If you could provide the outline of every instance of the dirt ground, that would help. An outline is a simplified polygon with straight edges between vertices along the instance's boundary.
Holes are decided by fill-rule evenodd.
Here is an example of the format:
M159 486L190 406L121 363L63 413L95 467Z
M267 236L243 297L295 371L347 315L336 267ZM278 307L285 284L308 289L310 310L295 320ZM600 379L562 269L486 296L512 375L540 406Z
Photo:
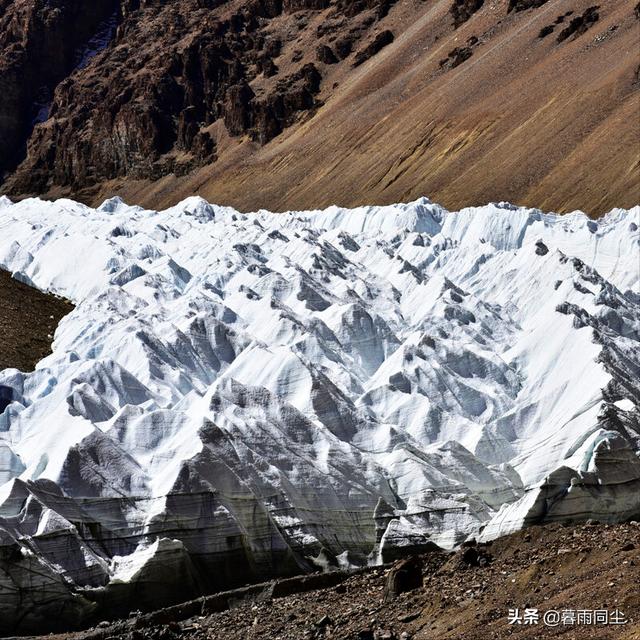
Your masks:
M146 615L135 614L125 621L99 624L94 630L48 637L73 640L175 640L181 638L192 640L306 640L324 638L351 640L465 640L562 638L568 640L640 640L640 525L634 522L616 525L593 524L534 527L502 538L490 544L466 547L452 554L436 552L420 556L417 565L422 571L422 585L385 600L385 585L398 570L388 565L353 574L327 574L326 587L309 592L307 578L296 578L202 599ZM509 612L515 610L536 609L539 617L536 624L509 624ZM586 623L585 617L595 610L608 611L609 624ZM545 625L543 621L546 611L556 611L568 624ZM627 624L611 624L617 610ZM404 584L396 578L395 585Z
M10 274L0 269L0 370L7 368L15 368L25 371L31 371L39 361L51 352L51 346L55 329L62 318L73 310L73 305L67 301L42 292L12 278Z

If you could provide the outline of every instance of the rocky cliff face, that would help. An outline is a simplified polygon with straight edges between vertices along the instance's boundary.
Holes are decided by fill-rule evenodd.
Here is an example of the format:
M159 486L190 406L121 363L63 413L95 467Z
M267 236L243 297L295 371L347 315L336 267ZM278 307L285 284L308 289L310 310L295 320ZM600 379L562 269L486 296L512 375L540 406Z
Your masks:
M87 62L93 46L99 44L91 38L102 36L106 41L112 37L110 26L114 27L119 14L119 0L97 0L90 2L79 0L55 0L48 2L44 0L1 0L0 5L0 150L0 174L14 168L24 155L25 145L35 123L46 120L55 87L75 69Z
M629 124L638 108L636 62L615 52L632 47L637 19L628 3L618 0L596 10L585 0L575 0L559 13L554 4L537 0L446 0L397 2L393 0L100 0L90 3L73 0L18 0L0 8L0 172L6 173L2 190L17 197L27 194L69 195L93 202L117 185L119 192L152 206L168 205L195 191L242 208L300 208L371 201L390 202L429 194L455 205L507 199L560 209L578 206L598 212L615 205L633 205L640 195L629 169L639 132ZM557 28L557 38L538 37Z
M323 77L314 61L308 61L302 49L295 50L283 70L278 69L285 45L295 44L301 32L314 29L307 24L321 10L326 21L318 25L318 42L336 39L328 34L345 31L337 45L337 55L345 58L388 12L395 0L376 0L331 3L327 0L259 0L253 2L192 0L166 3L144 2L118 7L106 0L92 9L86 24L77 29L74 2L59 1L60 8L41 10L39 3L24 3L24 23L15 36L26 38L24 63L14 65L14 75L6 75L5 82L21 94L19 99L5 98L7 129L16 152L7 159L7 169L20 158L20 151L30 131L37 104L33 90L46 94L58 85L48 111L47 124L36 129L30 137L28 158L10 185L13 190L43 192L55 184L77 188L121 176L155 179L170 173L181 175L216 159L218 133L211 131L217 121L230 137L247 136L262 146L304 115L311 115L322 103L317 98ZM89 68L61 81L77 65L79 48L107 16L115 15L118 23L107 48ZM357 64L374 55L394 37L386 30L365 49ZM40 59L52 59L52 68L38 66ZM67 48L58 55L53 49L62 40ZM67 38L64 29L73 31L73 38ZM10 59L10 40L4 54Z

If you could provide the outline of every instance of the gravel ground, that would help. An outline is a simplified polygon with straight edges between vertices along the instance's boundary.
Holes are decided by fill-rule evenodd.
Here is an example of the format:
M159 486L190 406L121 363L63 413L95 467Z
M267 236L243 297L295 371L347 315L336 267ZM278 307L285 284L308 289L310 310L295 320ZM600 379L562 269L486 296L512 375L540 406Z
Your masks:
M15 368L25 371L32 371L37 363L50 353L54 332L61 319L73 310L73 305L67 301L40 291L12 278L10 274L0 269L0 370L7 368Z
M382 566L350 575L336 573L323 588L310 591L304 578L270 583L257 588L206 598L150 614L134 615L124 622L102 623L92 630L50 637L78 640L251 640L307 640L325 638L352 640L484 640L515 637L526 639L555 638L601 640L640 640L640 525L634 522L616 525L591 524L537 526L505 537L488 545L468 546L452 554L436 552L417 557L414 567ZM594 610L623 613L626 624L584 624L584 617ZM509 609L538 609L538 624L508 624ZM542 618L548 610L564 615L567 624L545 625ZM422 577L422 586L411 585L417 571ZM570 624L572 615L580 613L582 624Z

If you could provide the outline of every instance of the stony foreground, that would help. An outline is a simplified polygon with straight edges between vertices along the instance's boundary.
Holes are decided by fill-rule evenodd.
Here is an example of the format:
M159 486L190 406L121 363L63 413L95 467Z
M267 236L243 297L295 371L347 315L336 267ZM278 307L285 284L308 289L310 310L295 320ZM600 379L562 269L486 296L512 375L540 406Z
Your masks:
M278 597L278 593L292 589L295 581L281 581L255 590L243 599L239 592L220 598L215 596L113 624L102 623L95 629L80 633L48 637L72 640L115 640L240 639L288 640L322 638L365 640L486 640L490 638L545 638L634 640L640 637L640 526L636 522L620 525L536 526L483 545L465 547L454 553L433 553L420 556L424 585L391 598L389 587L390 565L351 575L337 572L325 578L336 586ZM545 626L541 618L546 610L602 610L623 612L627 624ZM541 619L536 625L509 625L509 609L537 608ZM219 607L224 599L230 608L217 613L207 613L208 608ZM183 618L196 609L205 614ZM411 584L399 578L395 585ZM296 586L304 589L304 577Z

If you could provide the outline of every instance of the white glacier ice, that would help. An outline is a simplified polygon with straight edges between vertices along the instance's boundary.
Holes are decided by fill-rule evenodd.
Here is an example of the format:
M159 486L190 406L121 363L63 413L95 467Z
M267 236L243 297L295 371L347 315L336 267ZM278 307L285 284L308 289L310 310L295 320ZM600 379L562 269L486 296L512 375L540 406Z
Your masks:
M61 625L84 624L107 612L113 615L263 578L326 566L351 566L386 560L410 548L453 547L470 536L488 539L536 522L595 518L606 522L640 515L640 208L613 211L595 222L579 212L560 217L502 203L450 212L426 199L400 205L306 212L242 214L192 197L165 212L148 211L113 198L96 210L68 200L12 202L0 197L0 265L25 282L75 301L76 308L56 330L53 352L31 372L3 370L0 379L0 632L40 630L55 618Z

